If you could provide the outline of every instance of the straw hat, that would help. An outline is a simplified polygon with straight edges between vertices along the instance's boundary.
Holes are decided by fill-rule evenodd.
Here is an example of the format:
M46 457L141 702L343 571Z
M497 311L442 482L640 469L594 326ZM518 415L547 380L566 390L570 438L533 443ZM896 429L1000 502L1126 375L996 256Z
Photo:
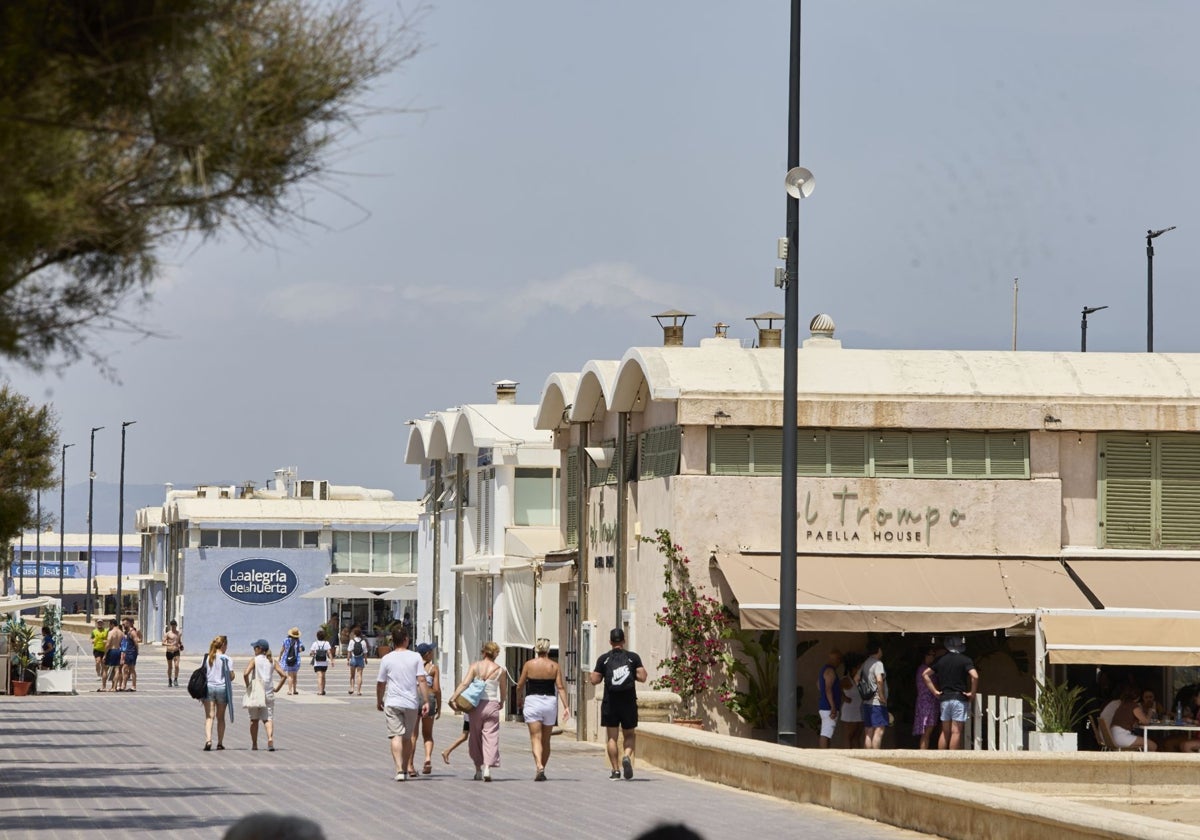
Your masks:
M301 637L301 633L298 627L294 627L289 630L288 635L293 638L297 638L297 639Z

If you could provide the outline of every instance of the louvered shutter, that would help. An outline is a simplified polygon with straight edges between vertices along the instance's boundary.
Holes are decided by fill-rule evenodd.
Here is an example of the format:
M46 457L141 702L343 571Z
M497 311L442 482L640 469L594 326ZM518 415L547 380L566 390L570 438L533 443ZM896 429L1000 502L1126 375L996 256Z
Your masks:
M1102 452L1103 541L1105 547L1148 548L1153 547L1153 452L1148 439L1108 437L1104 442Z
M949 447L947 433L938 431L936 432L914 432L910 434L912 454L913 475L917 477L944 477L949 475L948 454Z
M1191 548L1200 547L1200 441L1180 438L1164 438L1159 441L1160 511L1160 546L1164 548Z
M710 475L749 475L751 471L750 444L750 431L742 428L723 428L710 430Z
M780 475L782 467L782 429L761 428L754 430L752 438L753 475Z
M866 434L861 432L832 431L829 433L831 474L835 476L862 476L866 475L867 455L867 447Z
M906 476L910 474L909 453L909 436L907 432L882 431L874 435L871 443L875 476Z
M566 452L566 515L567 519L565 530L567 547L578 547L579 482L578 459L578 453L576 448L572 447Z
M826 432L800 429L797 432L796 454L797 468L797 475L804 476L824 476L828 474L828 462Z
M982 433L970 432L950 432L951 475L957 477L986 477L986 435Z
M1027 459L1028 443L1028 434L1024 432L988 434L988 475L992 477L1025 477L1028 473Z

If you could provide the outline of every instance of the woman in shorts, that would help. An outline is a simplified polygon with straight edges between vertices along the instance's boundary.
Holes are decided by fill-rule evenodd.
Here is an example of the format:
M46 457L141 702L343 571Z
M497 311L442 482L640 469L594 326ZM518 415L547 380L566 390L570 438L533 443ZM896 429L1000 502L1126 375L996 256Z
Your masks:
M425 756L422 773L428 776L432 771L432 757L434 749L434 740L433 736L434 722L441 715L441 694L440 671L434 659L435 646L429 643L422 643L416 646L416 652L422 656L426 682L430 698L428 714L421 718L419 726L412 732L413 746L412 757L409 770L410 775L416 776L415 765L418 739L423 739L424 751Z
M360 625L356 624L350 629L350 637L348 641L346 654L349 671L349 695L361 694L361 686L368 648L368 643L362 635Z
M227 654L227 639L224 635L214 637L204 662L207 672L207 693L202 702L205 710L205 733L206 739L204 751L212 750L212 730L215 721L217 732L217 750L224 750L225 721L224 715L227 708L232 722L232 678L233 664L231 659Z
M316 678L318 695L325 695L327 670L332 665L333 657L332 645L327 641L325 629L318 629L316 633L316 639L310 650L310 659Z
M182 637L175 620L172 620L164 633L163 640L167 665L168 686L178 686L178 681L180 661L180 654L183 650Z
M561 697L564 720L570 716L568 698L559 665L549 657L550 639L540 638L535 641L535 657L524 664L517 683L517 702L523 711L523 716L529 730L532 750L535 766L535 781L546 781L545 768L550 756L552 731L558 720L559 701Z
M248 665L243 675L245 686L249 689L252 678L257 678L263 686L266 702L264 707L247 709L249 719L252 750L258 750L258 734L260 721L264 723L268 751L275 751L273 738L274 728L273 718L275 694L274 689L274 678L277 673L282 678L287 675L272 658L269 642L264 639L260 639L253 644L254 658Z

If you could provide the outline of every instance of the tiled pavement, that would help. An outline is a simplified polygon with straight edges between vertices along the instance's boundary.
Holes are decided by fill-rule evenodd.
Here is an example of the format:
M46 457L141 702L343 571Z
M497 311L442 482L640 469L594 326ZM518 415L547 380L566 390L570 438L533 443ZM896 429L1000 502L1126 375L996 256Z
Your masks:
M301 694L276 700L276 751L251 751L246 714L239 706L227 733L225 752L203 752L203 713L182 687L167 688L162 652L148 646L140 660L138 693L99 694L91 661L80 659L78 696L0 697L0 834L2 838L138 837L166 831L174 838L217 838L240 816L262 810L297 813L318 821L329 838L466 836L558 840L565 837L630 838L661 821L684 822L706 837L820 837L826 840L912 838L920 835L813 806L790 803L707 784L653 769L638 769L632 781L611 782L601 748L575 742L570 735L555 736L545 784L534 783L527 731L519 722L502 724L502 764L492 784L475 783L465 744L453 753L450 767L437 755L458 735L462 720L445 714L437 723L433 774L414 782L393 782L383 720L374 705L375 662L368 665L363 697L347 696L345 665L336 663L327 696L316 696L312 672L301 671ZM199 661L188 657L180 670L183 683ZM249 657L233 651L235 665L244 668Z

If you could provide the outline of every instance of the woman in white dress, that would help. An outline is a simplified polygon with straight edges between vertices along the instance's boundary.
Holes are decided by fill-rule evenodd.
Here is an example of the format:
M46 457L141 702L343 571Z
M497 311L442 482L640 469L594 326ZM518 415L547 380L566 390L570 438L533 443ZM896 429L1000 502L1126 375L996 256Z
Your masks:
M250 733L253 751L258 749L258 734L260 721L264 723L267 739L267 751L275 751L273 737L274 727L273 718L275 693L274 688L274 675L284 678L286 674L272 658L270 644L264 639L260 639L253 644L254 657L243 674L246 689L250 688L252 678L257 678L262 684L267 704L260 708L252 708L247 710L250 722Z

